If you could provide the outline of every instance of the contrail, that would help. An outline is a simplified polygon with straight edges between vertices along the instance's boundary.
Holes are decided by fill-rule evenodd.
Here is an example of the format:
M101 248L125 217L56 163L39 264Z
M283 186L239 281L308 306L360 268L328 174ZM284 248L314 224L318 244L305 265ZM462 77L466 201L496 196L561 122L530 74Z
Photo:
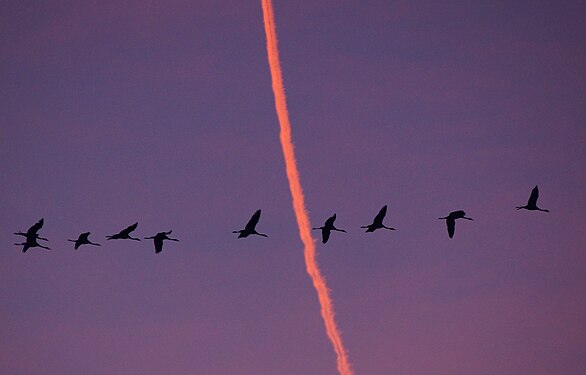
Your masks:
M337 364L338 372L342 375L353 375L334 317L333 306L325 280L322 276L316 261L316 256L315 244L311 235L311 227L305 204L291 138L291 130L281 72L272 4L271 0L262 0L264 24L267 42L268 57L272 80L272 87L275 99L276 110L280 126L280 139L284 155L287 175L292 196L294 210L301 238L305 249L304 253L307 271L311 278L317 293L321 308L321 314L325 324L327 334L337 355Z

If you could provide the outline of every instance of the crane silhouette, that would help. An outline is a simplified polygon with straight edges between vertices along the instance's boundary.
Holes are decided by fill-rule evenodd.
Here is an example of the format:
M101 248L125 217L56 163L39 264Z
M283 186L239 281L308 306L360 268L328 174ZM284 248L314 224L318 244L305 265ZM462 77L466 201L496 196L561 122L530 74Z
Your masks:
M179 242L179 239L169 238L168 235L172 233L172 229L167 232L160 232L155 235L156 236L147 237L144 239L153 239L154 241L155 251L157 254L161 252L163 247L163 241L165 240L169 240Z
M139 241L141 240L139 238L135 238L130 236L130 233L136 229L138 225L138 222L137 222L121 231L119 233L108 236L107 235L107 240L116 239L129 239Z
M239 230L231 232L233 233L239 233L238 239L239 238L245 238L249 236L250 235L257 235L265 237L269 237L266 234L258 233L255 228L260 218L261 212L259 208L252 216L248 222L243 230Z
M38 235L38 231L42 228L44 223L44 219L42 217L40 220L29 228L26 233L21 232L23 231L15 232L14 234L23 236L29 238L29 237L46 241L49 241L45 238L41 237Z
M336 228L334 225L334 221L336 220L336 215L334 212L334 215L330 217L325 221L324 226L320 227L312 228L314 230L321 230L322 234L322 242L325 244L328 240L330 236L330 232L333 230L334 231L346 232L345 230Z
M460 218L463 219L472 220L474 219L464 216L466 215L464 211L462 210L458 210L450 213L447 217L440 218L438 219L446 220L446 222L449 238L453 238L455 231L455 220Z
M42 217L40 220L28 229L26 233L20 231L13 234L23 236L25 237L25 242L21 243L15 243L16 246L23 246L22 252L24 253L30 248L34 247L38 247L50 250L50 248L42 245L38 243L38 239L39 240L49 241L47 239L39 236L38 231L42 228L44 223L44 219Z
M75 242L74 247L76 250L82 245L87 244L97 246L101 246L101 244L91 242L89 239L90 232L85 232L80 234L77 240L73 240L69 239L66 241Z
M383 224L383 220L386 214L387 210L387 205L386 205L381 208L379 212L374 219L372 223L372 224L365 226L361 226L361 228L367 228L366 232L372 232L378 229L385 228L383 229L394 230L396 229L394 228L387 227Z
M16 244L14 244L18 246L23 245L22 253L23 252L24 253L30 248L35 247L39 247L44 249L51 250L48 246L44 246L38 243L37 239L40 239L37 234L33 236L27 236L25 241L24 243Z
M520 209L525 209L534 211L534 210L546 212L549 212L549 210L537 207L537 202L539 195L539 191L537 186L535 186L532 190L531 194L528 200L527 205L523 206L519 206L515 208Z

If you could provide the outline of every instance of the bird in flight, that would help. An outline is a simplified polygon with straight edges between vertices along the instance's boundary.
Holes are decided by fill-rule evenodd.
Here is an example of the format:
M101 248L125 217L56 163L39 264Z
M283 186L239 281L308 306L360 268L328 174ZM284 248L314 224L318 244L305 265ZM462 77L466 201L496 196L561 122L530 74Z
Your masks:
M438 219L446 220L446 222L449 238L453 238L455 231L455 220L460 218L469 220L473 220L474 219L464 216L466 215L464 211L462 210L457 210L459 211L454 211L450 213L447 217L440 218Z
M545 212L549 212L549 210L537 207L537 202L539 195L539 191L537 186L535 186L532 190L531 194L528 200L527 205L523 206L519 206L515 208L519 209L536 210Z
M50 250L50 248L42 245L38 243L38 239L39 240L49 241L47 239L39 236L38 232L42 227L44 223L44 219L41 218L40 220L28 229L26 233L20 231L13 234L23 236L26 238L24 243L14 244L17 246L23 246L22 253L26 252L30 248L34 247L38 247Z
M128 227L116 234L111 235L107 236L107 240L116 239L129 239L139 241L141 240L139 238L135 238L130 236L130 233L136 229L138 225L138 223L134 223L134 224Z
M157 254L161 252L163 247L163 241L165 240L169 240L179 242L179 239L169 238L168 235L172 233L172 230L171 230L167 232L160 232L155 235L156 236L147 237L144 239L153 239L154 241L155 251Z
M97 246L102 246L98 243L94 243L89 240L89 238L90 232L85 232L80 234L77 240L73 240L69 239L66 241L75 242L74 247L76 250L82 245L87 244Z
M366 232L372 232L378 229L384 228L390 230L395 230L395 228L386 227L382 222L386 214L387 210L387 205L386 205L381 208L379 212L374 219L372 223L372 224L365 226L361 226L361 228L367 228Z
M37 239L41 239L37 236L29 236L31 237L26 237L26 239L24 243L16 244L14 244L18 246L23 245L22 253L23 252L24 253L30 248L35 247L39 247L44 249L51 250L48 246L44 246L38 243Z
M40 240L49 241L45 238L43 238L38 235L38 231L42 228L44 223L44 219L42 217L40 220L28 229L26 233L21 232L23 231L16 232L13 234L24 236L28 238L30 237L32 238L33 237Z
M334 225L334 221L336 220L336 214L334 214L334 215L327 219L323 226L321 227L311 228L314 230L321 230L322 234L322 242L325 244L328 240L330 236L330 232L333 230L335 231L346 232L345 230L336 228Z
M259 208L252 216L248 222L243 230L239 230L231 232L233 233L239 233L238 239L239 238L244 238L249 236L250 235L257 235L265 237L269 237L266 234L258 233L255 228L260 218L261 212Z

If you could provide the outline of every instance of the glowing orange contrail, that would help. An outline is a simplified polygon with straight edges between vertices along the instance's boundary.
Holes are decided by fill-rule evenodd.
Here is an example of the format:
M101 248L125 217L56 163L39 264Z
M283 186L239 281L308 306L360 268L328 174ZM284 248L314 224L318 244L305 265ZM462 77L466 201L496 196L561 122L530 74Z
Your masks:
M304 252L307 272L310 275L317 293L321 308L321 314L325 324L327 334L337 355L337 364L338 372L342 375L352 375L352 371L348 360L346 351L342 343L340 335L335 322L333 306L325 280L321 274L315 258L316 253L315 244L311 235L311 228L309 218L305 208L304 198L300 182L291 136L291 129L282 79L272 5L271 0L262 0L264 22L267 44L268 57L272 80L272 88L274 93L276 110L280 126L280 139L284 155L287 175L292 196L294 210L299 230L300 236L305 248Z

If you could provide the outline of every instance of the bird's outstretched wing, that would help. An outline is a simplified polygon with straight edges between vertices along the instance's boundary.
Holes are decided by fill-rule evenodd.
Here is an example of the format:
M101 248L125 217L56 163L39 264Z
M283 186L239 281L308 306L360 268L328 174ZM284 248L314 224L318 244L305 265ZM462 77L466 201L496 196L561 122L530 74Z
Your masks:
M161 252L163 247L163 238L158 236L156 236L154 240L155 250L155 251L157 254Z
M132 225L119 232L120 235L128 235L137 228L138 224L138 222L137 222Z
M376 216L374 220L374 223L378 223L382 224L382 222L386 214L387 210L387 205L384 205Z
M252 216L251 218L246 225L244 230L247 232L250 232L254 230L260 218L261 212L261 211L259 208Z
M322 242L325 244L328 240L330 236L330 230L328 229L322 229Z
M42 217L39 221L29 228L27 232L27 236L29 235L33 235L37 234L38 230L40 230L42 227L44 223L44 219Z
M327 219L324 225L326 227L332 227L334 222L336 219L336 214L334 214L334 215Z
M539 191L537 186L535 186L532 190L531 194L528 200L527 206L533 207L531 206L536 206L539 195Z
M449 238L453 238L455 231L455 219L449 218L445 220L447 221L446 222Z
M465 211L461 210L457 210L457 211L450 212L449 217L453 219L463 218L466 214L465 215Z

